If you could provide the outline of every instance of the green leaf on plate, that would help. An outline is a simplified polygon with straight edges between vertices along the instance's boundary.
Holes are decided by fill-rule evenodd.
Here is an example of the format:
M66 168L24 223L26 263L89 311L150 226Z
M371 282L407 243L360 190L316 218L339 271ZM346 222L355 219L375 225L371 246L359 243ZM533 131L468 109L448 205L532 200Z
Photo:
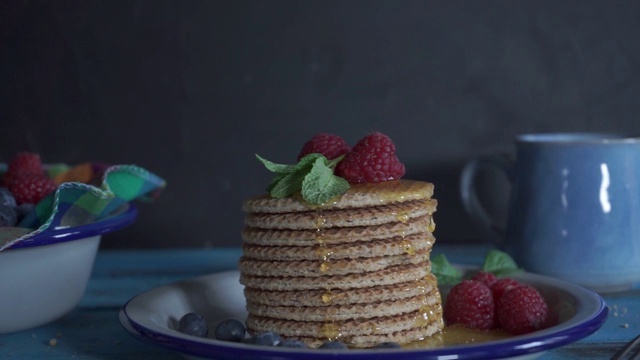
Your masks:
M486 255L484 263L481 270L486 272L490 272L498 276L504 276L524 271L518 267L515 261L511 256L504 252L499 250L492 250Z
M431 268L432 272L436 277L438 281L438 286L451 286L456 284L461 281L463 275L461 271L450 264L450 263L444 254L438 254L431 259Z

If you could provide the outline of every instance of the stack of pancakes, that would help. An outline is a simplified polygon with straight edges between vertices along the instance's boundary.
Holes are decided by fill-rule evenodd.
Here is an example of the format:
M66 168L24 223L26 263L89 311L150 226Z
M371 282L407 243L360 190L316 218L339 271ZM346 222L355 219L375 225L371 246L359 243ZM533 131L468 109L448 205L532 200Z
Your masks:
M243 232L243 256L240 261L241 282L244 286L249 315L246 324L250 333L272 331L287 339L301 340L311 347L316 347L327 341L340 341L353 348L372 347L383 342L405 343L426 338L440 331L443 326L440 294L430 268L429 255L435 239L432 234L435 226L432 217L436 209L436 200L432 199L433 185L424 181L394 180L373 184L354 185L341 197L320 206L311 205L295 197L276 199L266 195L247 200L242 206L246 214Z

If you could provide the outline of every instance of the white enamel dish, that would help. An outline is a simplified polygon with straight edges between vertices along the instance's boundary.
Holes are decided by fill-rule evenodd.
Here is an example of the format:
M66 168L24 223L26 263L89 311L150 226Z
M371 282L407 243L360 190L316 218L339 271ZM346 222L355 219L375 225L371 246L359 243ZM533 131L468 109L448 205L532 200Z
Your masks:
M554 315L560 319L557 325L533 333L490 342L426 349L385 349L339 350L298 349L259 346L241 343L224 342L210 338L200 338L181 333L176 330L178 321L185 313L193 312L203 315L212 328L220 319L233 318L243 321L246 317L245 302L237 271L229 271L182 281L144 292L127 302L120 311L120 321L125 330L137 339L164 347L188 358L281 360L290 359L310 359L314 360L335 359L343 360L400 358L405 359L533 359L547 351L585 338L600 328L607 318L607 308L602 298L594 292L561 280L528 273L513 275L517 280L533 285L542 293Z
M85 225L44 231L8 249L0 251L0 334L4 334L29 329L55 320L75 308L83 296L91 273L102 235L122 228L134 222L138 213L134 204L128 204L119 211L104 219Z

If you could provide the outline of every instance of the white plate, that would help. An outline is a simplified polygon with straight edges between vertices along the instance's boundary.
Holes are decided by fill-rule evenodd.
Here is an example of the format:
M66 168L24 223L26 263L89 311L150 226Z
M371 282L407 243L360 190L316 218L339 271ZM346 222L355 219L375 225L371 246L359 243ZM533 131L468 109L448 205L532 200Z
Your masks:
M386 349L342 350L298 349L258 346L241 343L225 342L209 338L200 338L177 332L177 322L185 313L194 312L200 314L212 325L225 318L233 318L243 321L247 316L242 286L239 282L239 272L229 271L182 281L154 289L136 296L124 305L119 314L122 326L134 337L176 351L188 358L281 360L288 359L336 360L377 359L388 359L397 356L407 359L531 359L542 355L545 351L566 345L590 335L602 326L607 316L607 308L602 298L590 290L556 279L529 273L523 273L512 276L517 280L533 285L543 294L550 308L561 319L558 325L525 335L511 337L503 340L482 343L426 349Z
M138 212L134 204L129 204L110 216L98 221L80 226L46 230L0 252L0 335L25 330L48 323L59 318L73 309L83 296L92 271L95 257L103 234L116 231L130 224L136 219Z

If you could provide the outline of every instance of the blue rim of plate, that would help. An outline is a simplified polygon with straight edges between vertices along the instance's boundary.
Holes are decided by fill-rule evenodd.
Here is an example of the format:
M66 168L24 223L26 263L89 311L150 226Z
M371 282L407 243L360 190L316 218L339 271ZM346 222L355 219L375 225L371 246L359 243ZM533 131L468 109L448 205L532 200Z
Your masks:
M376 359L388 359L393 356L398 356L408 360L449 359L473 360L490 358L495 359L508 358L547 351L575 342L592 334L602 327L608 316L608 309L604 301L597 293L565 281L529 273L528 276L539 279L550 279L570 293L589 297L594 306L588 310L588 314L578 323L566 328L561 324L529 334L496 341L467 345L460 345L428 349L361 349L340 350L294 349L260 346L228 342L207 338L199 338L182 334L168 328L164 331L158 331L147 327L135 321L127 311L128 305L138 297L136 296L123 305L119 314L120 323L129 334L141 341L155 344L186 355L206 358L235 359L241 358L262 359L298 359L302 358L314 360L341 359L345 360ZM190 281L184 280L166 286L173 286ZM138 296L164 287L164 286L138 295Z
M97 221L83 225L72 227L49 230L48 229L14 245L10 246L6 251L49 245L77 240L108 233L121 229L133 223L138 215L138 210L134 203L126 203L112 215Z

